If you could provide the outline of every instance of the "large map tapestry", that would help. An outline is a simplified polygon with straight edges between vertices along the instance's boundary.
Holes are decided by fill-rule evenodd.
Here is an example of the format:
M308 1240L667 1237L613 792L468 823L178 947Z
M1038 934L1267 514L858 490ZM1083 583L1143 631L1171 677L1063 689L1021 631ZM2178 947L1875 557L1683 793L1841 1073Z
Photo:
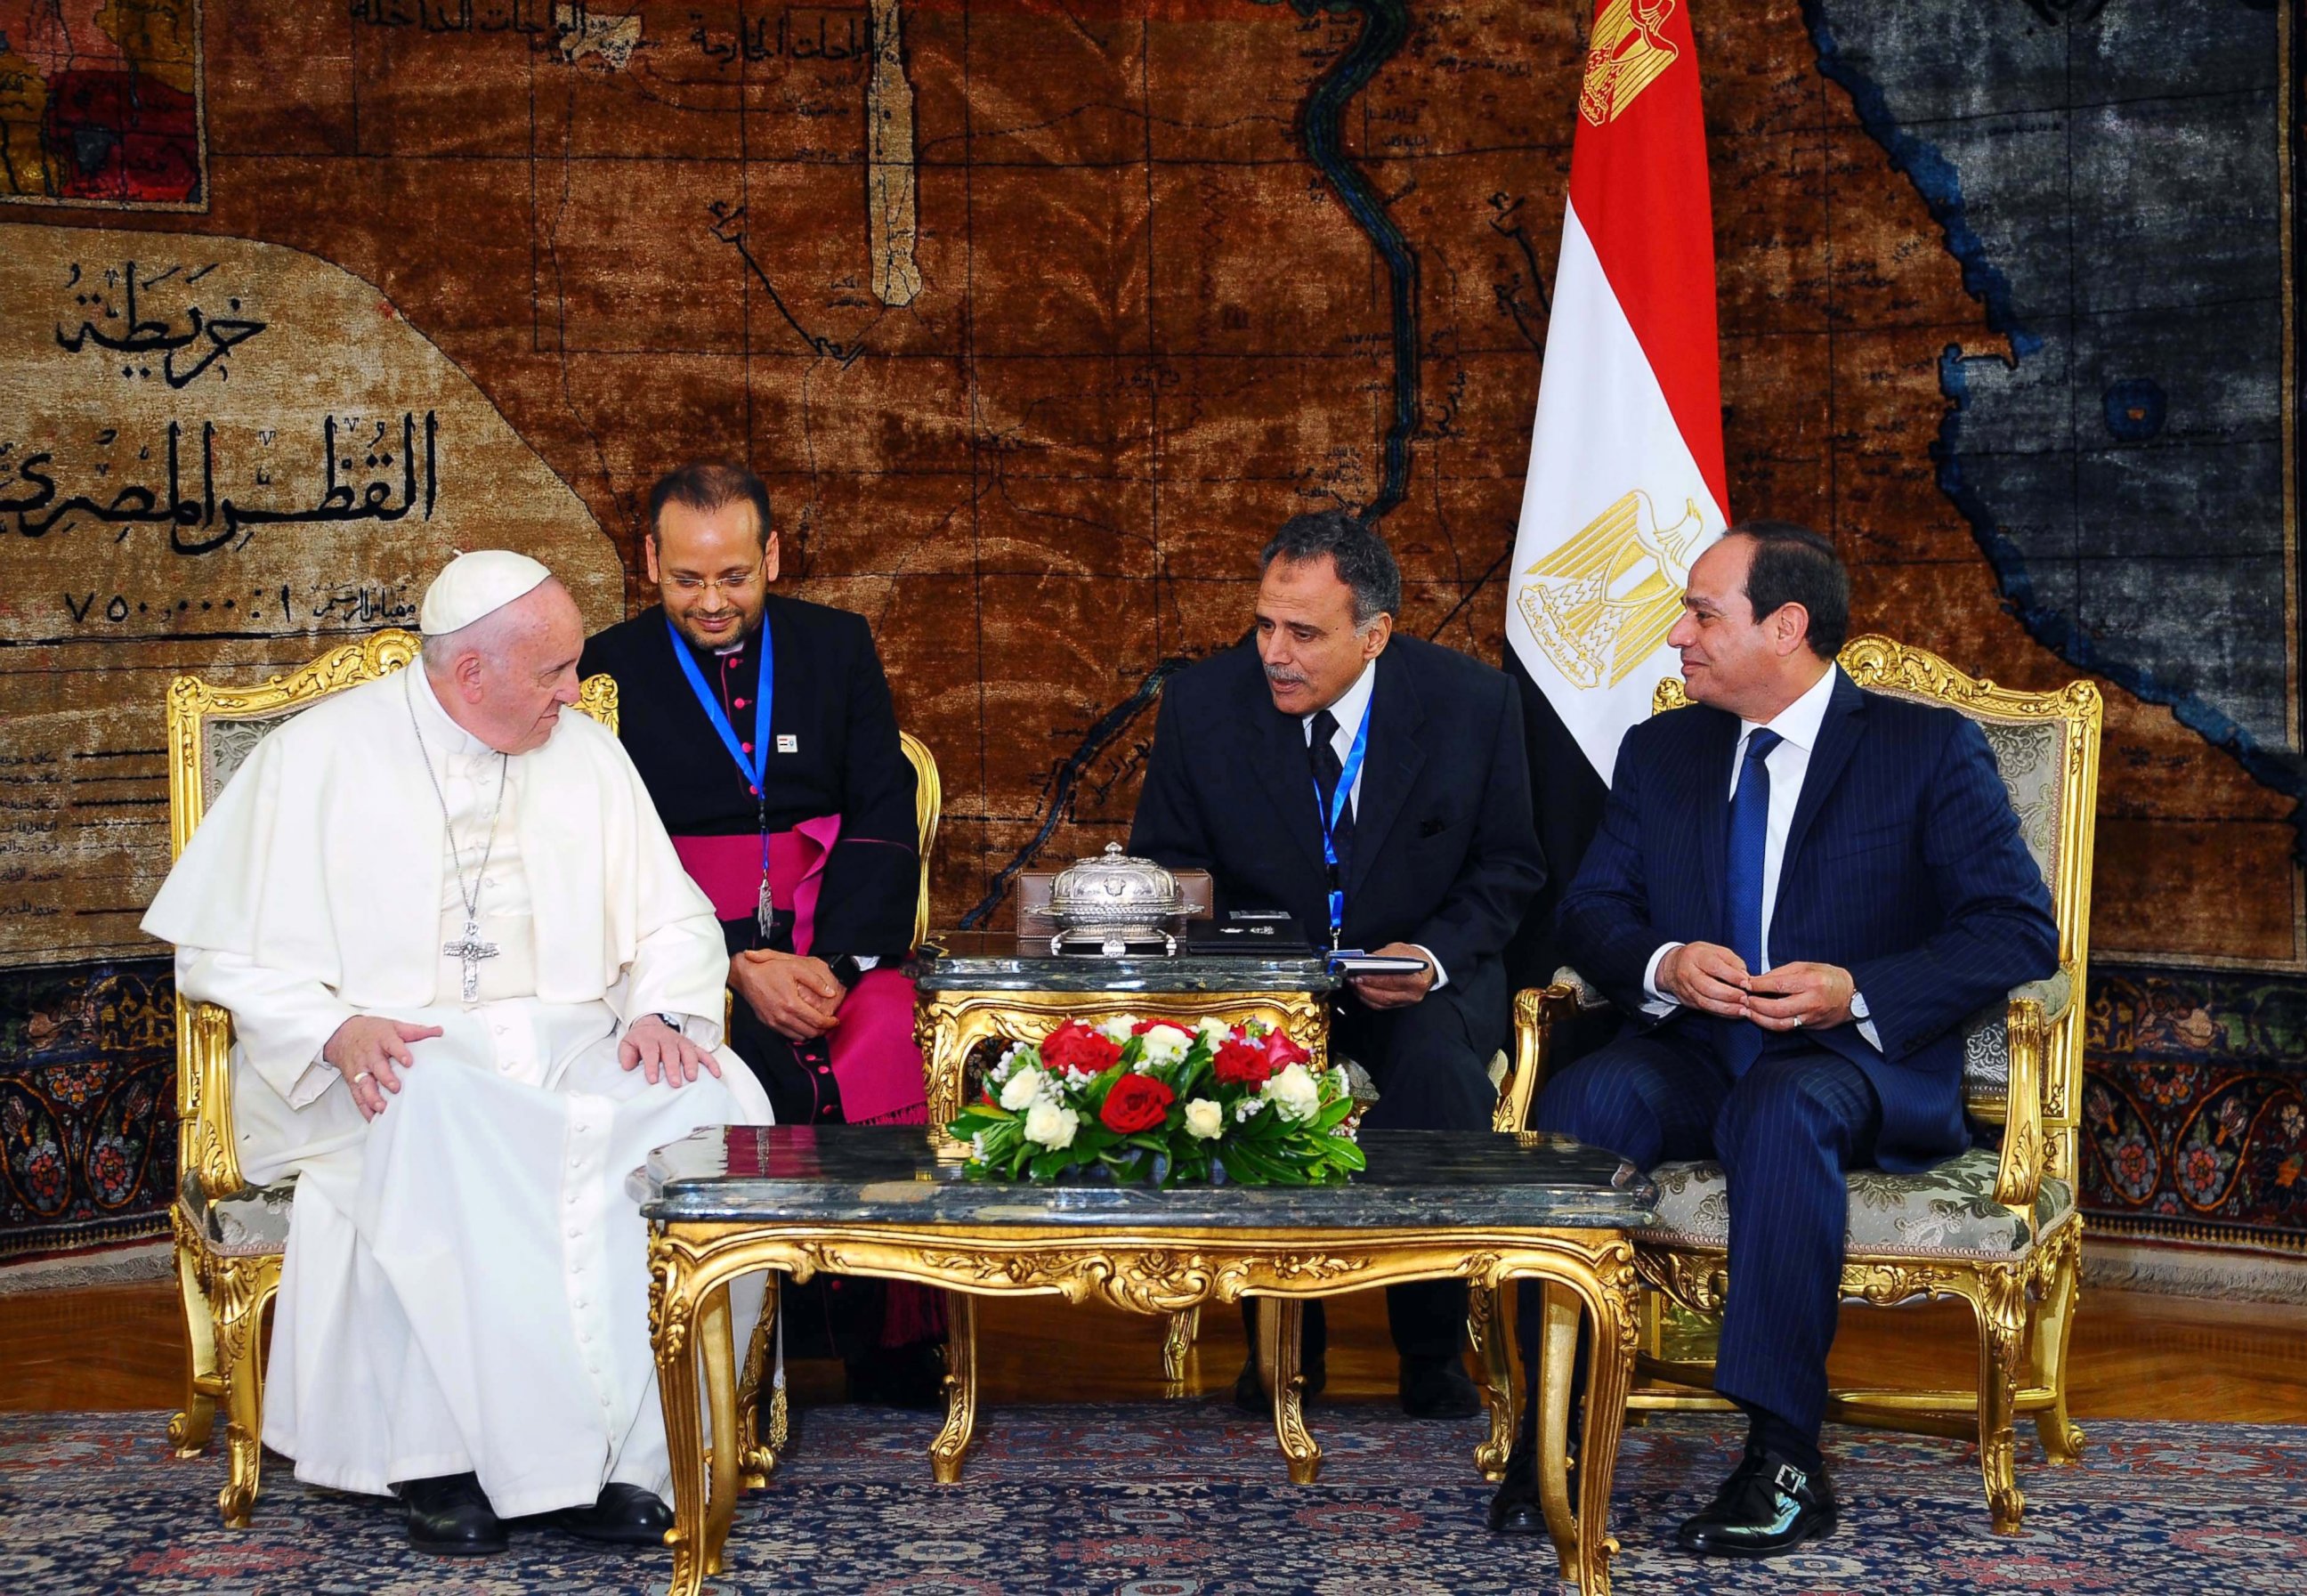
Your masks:
M793 590L871 619L905 721L938 755L948 804L932 881L937 920L1000 923L1018 867L1087 851L1126 830L1162 677L1243 631L1262 538L1294 510L1336 502L1378 511L1406 570L1408 628L1497 660L1591 6L1582 0L962 0L588 5L518 0L235 0L142 7L0 6L0 124L21 150L19 56L54 76L57 15L107 39L128 13L193 19L200 212L23 210L0 253L1 689L13 788L4 956L34 1009L71 996L32 966L150 959L133 919L158 877L159 690L171 670L258 674L394 616L429 562L466 538L520 538L581 575L596 620L615 614L651 478L696 456L742 457L768 477ZM2244 966L2253 994L2307 974L2300 870L2295 522L2289 489L2286 4L1962 0L1931 8L1702 0L1694 5L1715 189L1731 508L1830 528L1856 568L1863 622L2020 685L2097 674L2111 697L2095 949L2104 966ZM2262 1238L2307 1243L2307 1207L2274 1177L2226 1187L2208 1220ZM2094 1208L2151 1231L2157 1209L2106 1188ZM2289 1120L2270 1112L2243 1128L2281 1169ZM2162 1171L2192 1121L2156 1108Z

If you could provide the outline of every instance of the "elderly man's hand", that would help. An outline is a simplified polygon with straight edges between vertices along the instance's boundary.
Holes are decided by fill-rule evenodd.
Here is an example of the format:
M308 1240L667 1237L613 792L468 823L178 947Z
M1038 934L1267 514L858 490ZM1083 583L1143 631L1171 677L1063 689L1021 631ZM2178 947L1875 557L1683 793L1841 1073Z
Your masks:
M722 1072L715 1054L695 1043L653 1013L630 1025L619 1047L620 1062L625 1069L640 1068L651 1085L662 1079L676 1088L696 1079L700 1068L718 1078Z
M1720 945L1694 941L1681 944L1659 961L1654 978L1659 990L1682 1003L1727 1018L1745 1017L1747 1012L1747 972L1738 953Z
M1784 1031L1804 1028L1824 1031L1852 1020L1851 1001L1856 986L1850 972L1840 966L1812 961L1784 964L1750 978L1747 1008L1751 1017L1767 1029Z
M386 1091L397 1094L401 1088L394 1066L412 1067L414 1060L408 1043L442 1036L441 1027L416 1025L379 1016L356 1016L342 1023L322 1049L322 1059L339 1071L364 1120L372 1120L384 1110Z
M768 950L750 950L739 953L731 961L730 983L764 1025L796 1043L822 1035L839 1025L838 1007L847 992L823 959Z

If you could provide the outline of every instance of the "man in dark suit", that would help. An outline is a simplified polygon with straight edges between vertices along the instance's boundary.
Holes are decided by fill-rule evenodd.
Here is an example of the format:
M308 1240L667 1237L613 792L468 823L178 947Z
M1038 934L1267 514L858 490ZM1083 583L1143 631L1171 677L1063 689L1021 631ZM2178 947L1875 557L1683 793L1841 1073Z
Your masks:
M1392 630L1402 596L1399 571L1383 540L1356 518L1334 511L1294 517L1263 550L1254 647L1246 642L1184 671L1167 685L1131 839L1131 851L1171 866L1211 871L1218 909L1285 909L1315 941L1421 959L1418 974L1354 977L1333 1019L1332 1047L1368 1070L1380 1094L1366 1121L1373 1128L1488 1128L1496 1097L1486 1066L1508 1036L1511 1012L1502 952L1545 875L1532 826L1519 703L1513 682L1494 667ZM1458 1282L1392 1287L1387 1295L1405 1410L1423 1417L1465 1417L1480 1406L1461 1358L1465 1292ZM1308 1389L1320 1381L1322 1320L1307 1314ZM1256 1411L1264 1403L1253 1358L1237 1385L1237 1399Z
M2015 984L2053 973L2058 940L2046 888L2024 844L1984 734L1955 711L1861 691L1833 664L1848 628L1848 577L1826 538L1782 522L1735 526L1692 566L1684 614L1671 633L1695 708L1653 717L1625 734L1600 828L1562 906L1563 940L1577 967L1628 1016L1619 1039L1549 1081L1536 1110L1539 1127L1616 1151L1646 1169L1666 1161L1718 1158L1728 1172L1731 1283L1714 1384L1750 1418L1745 1454L1710 1506L1680 1526L1679 1543L1700 1554L1777 1556L1831 1528L1837 1508L1818 1445L1838 1298L1850 1167L1923 1170L1965 1148L1959 1022ZM1529 1429L1489 1512L1493 1530L1541 1533Z

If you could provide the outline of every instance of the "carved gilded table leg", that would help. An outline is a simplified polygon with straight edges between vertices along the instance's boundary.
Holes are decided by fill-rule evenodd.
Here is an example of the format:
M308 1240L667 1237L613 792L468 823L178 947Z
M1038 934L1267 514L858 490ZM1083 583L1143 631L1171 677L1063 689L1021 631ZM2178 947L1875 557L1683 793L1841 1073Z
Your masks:
M1188 1379L1189 1365L1198 1335L1200 1308L1196 1306L1172 1312L1169 1317L1163 1344L1163 1364L1165 1378L1177 1395Z
M785 1438L785 1392L776 1377L777 1327L781 1275L774 1270L766 1274L765 1295L760 1313L749 1335L745 1360L738 1387L740 1483L745 1490L763 1489L776 1467ZM770 1415L766 1427L761 1418L761 1392L765 1380L770 1384Z
M1298 1298L1262 1298L1256 1315L1260 1372L1272 1395L1276 1433L1293 1484L1313 1484L1318 1477L1322 1452L1303 1422L1303 1374L1300 1365L1303 1302Z
M1469 1336L1484 1371L1484 1387L1489 1412L1488 1435L1475 1451L1475 1463L1486 1480L1494 1483L1503 1480L1512 1447L1517 1415L1505 1287L1492 1288L1476 1282L1469 1289Z
M1536 1372L1540 1388L1528 1398L1539 1404L1537 1426L1539 1497L1541 1508L1564 1579L1576 1579L1579 1575L1577 1550L1577 1517L1567 1491L1567 1446L1577 1341L1582 1312L1577 1298L1568 1288L1548 1281L1540 1285L1540 1367Z
M674 1556L668 1596L699 1596L709 1541L706 1438L703 1434L697 1360L690 1340L695 1305L687 1257L661 1230L651 1246L650 1327L667 1440L675 1523L666 1540Z
M1591 1331L1579 1474L1580 1497L1576 1541L1577 1577L1582 1596L1608 1596L1610 1557L1619 1550L1619 1542L1608 1531L1609 1505L1627 1392L1631 1384L1637 1335L1634 1302L1636 1283L1630 1244L1621 1240L1608 1252L1591 1274L1575 1281L1576 1292L1584 1301Z
M977 1401L976 1334L975 1298L962 1291L948 1292L949 1323L947 1385L948 1412L946 1421L930 1449L934 1478L939 1484L954 1484L959 1481L966 1453L974 1437Z
M708 1454L708 1494L700 1555L704 1574L722 1573L722 1556L738 1491L743 1446L737 1411L734 1347L728 1281L722 1279L702 1296L696 1321L698 1356L702 1362L707 1406L712 1424L711 1446Z

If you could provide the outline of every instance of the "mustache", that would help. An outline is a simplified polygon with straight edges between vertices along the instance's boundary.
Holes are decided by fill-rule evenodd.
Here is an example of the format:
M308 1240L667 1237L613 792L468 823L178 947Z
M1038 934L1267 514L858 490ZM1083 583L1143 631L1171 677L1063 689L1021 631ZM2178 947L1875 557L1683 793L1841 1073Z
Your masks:
M1308 679L1299 673L1270 665L1264 667L1264 673L1270 682L1278 685L1306 685Z

